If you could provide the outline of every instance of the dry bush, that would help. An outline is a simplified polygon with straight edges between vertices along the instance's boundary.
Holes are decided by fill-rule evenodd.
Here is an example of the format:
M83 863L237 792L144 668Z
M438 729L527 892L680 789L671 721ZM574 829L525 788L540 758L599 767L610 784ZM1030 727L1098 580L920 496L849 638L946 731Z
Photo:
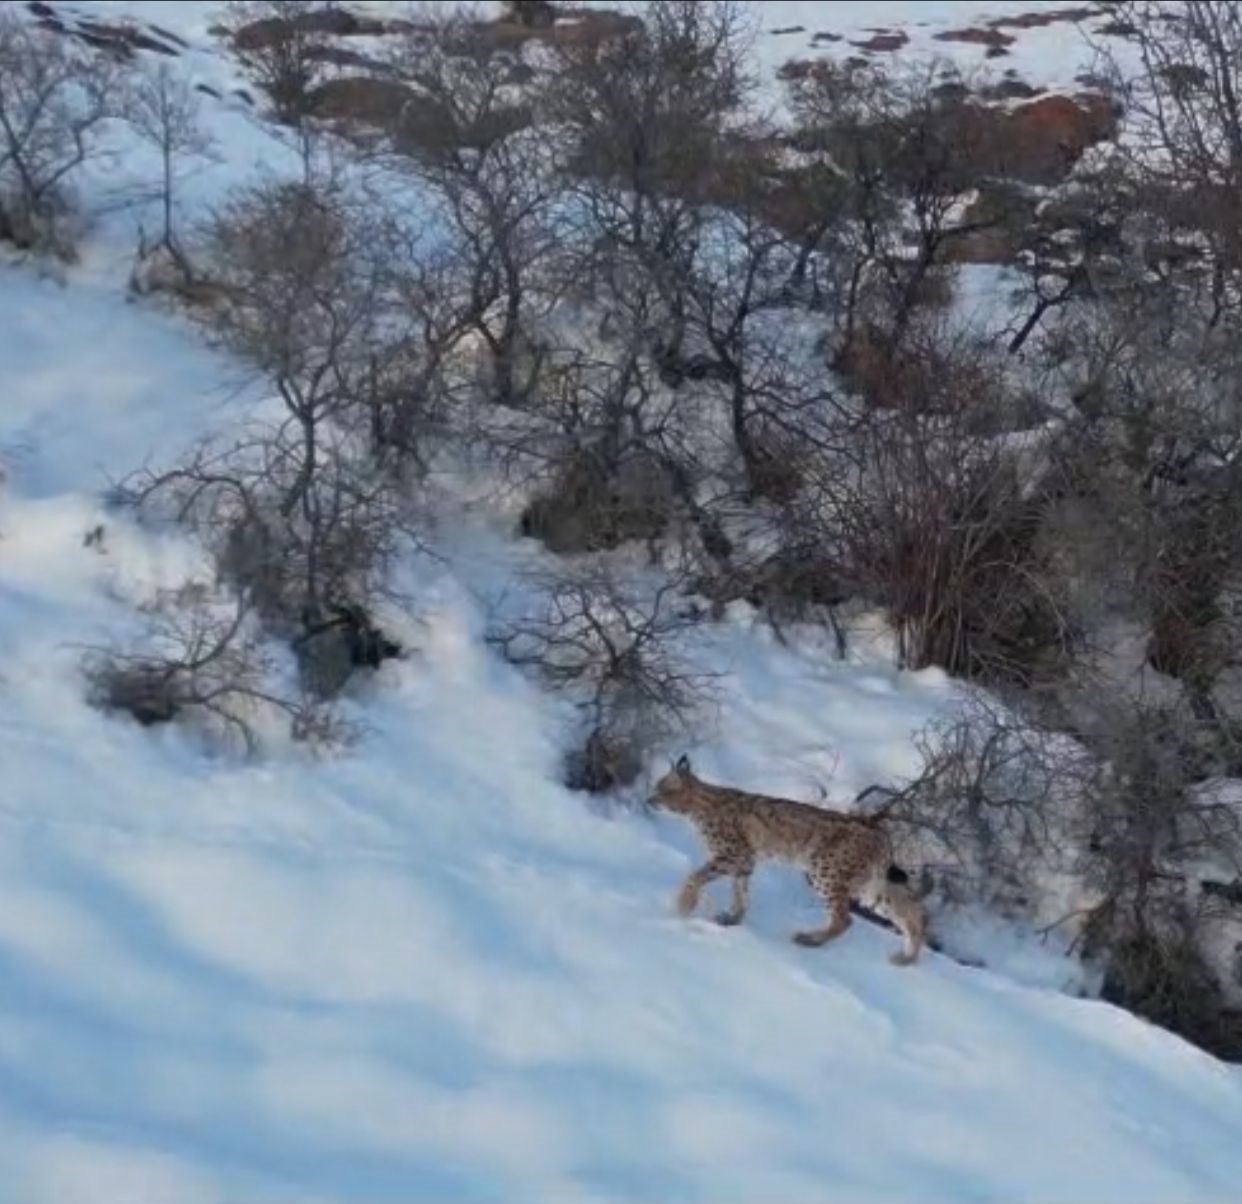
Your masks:
M899 788L873 787L859 799L892 822L910 863L923 866L946 903L979 902L1028 919L1040 917L1053 881L1077 871L1084 820L1083 808L1100 768L1097 759L1067 736L1038 724L978 695L950 717L934 720L915 739L924 764L919 775Z
M68 255L72 248L65 242L63 220L70 208L69 186L80 167L101 153L100 133L107 119L120 115L124 106L123 68L117 56L91 51L56 32L41 28L7 5L0 13L0 237L24 248L49 248Z
M1203 879L1209 871L1242 880L1242 814L1232 799L1211 788L1214 749L1194 715L1185 706L1128 700L1108 705L1095 700L1090 717L1089 739L1110 770L1091 796L1090 835L1084 871L1100 900L1090 912L1084 935L1084 951L1104 963L1106 996L1218 1053L1236 1057L1242 1050L1242 1029L1223 989L1229 969L1212 956L1211 925L1222 908L1233 908L1226 890L1206 890Z
M150 515L188 524L206 540L222 578L241 592L272 630L294 640L308 670L323 687L321 634L343 613L365 616L353 625L362 633L375 625L366 615L386 589L392 557L414 537L415 497L412 487L419 473L427 348L392 319L414 292L373 232L338 194L305 186L267 185L242 192L218 214L204 242L224 301L211 314L215 334L273 387L282 407L274 419L253 422L231 439L204 439L182 463L164 472L140 472L124 485L126 496Z
M484 414L478 426L490 455L499 459L510 475L534 485L520 522L521 533L539 539L557 553L608 550L632 540L645 540L653 551L682 510L693 510L694 465L682 452L681 421L674 405L658 390L651 364L625 341L588 352L572 347L550 347L538 388L523 411L515 414Z
M613 549L630 540L655 541L665 534L677 504L669 467L657 455L638 449L610 466L595 448L578 450L526 507L520 519L521 534L541 540L552 551L563 554Z
M807 191L819 220L807 220L799 237L805 252L823 251L834 279L828 290L839 316L844 346L849 349L868 325L877 328L888 348L900 348L919 313L943 304L945 284L942 267L952 261L956 248L1000 223L995 213L961 211L960 197L987 173L979 160L988 134L978 123L964 119L971 108L963 95L942 88L938 63L891 69L854 60L839 65L826 60L788 78L790 104L797 123L791 140L803 157Z
M1039 538L1046 506L1046 485L1037 444L1033 455L995 430L1004 427L1008 395L996 376L987 377L994 388L942 399L942 409L929 414L913 407L865 413L851 432L849 454L819 457L811 484L792 521L808 536L817 534L826 557L869 601L885 609L898 636L900 664L915 669L937 664L952 673L996 683L1029 684L1062 668L1075 638L1062 588Z
M747 19L742 6L728 1L659 0L643 7L641 25L619 29L617 36L596 42L564 40L552 47L553 63L539 98L541 112L565 140L564 234L570 238L566 281L589 276L607 311L623 316L623 325L642 337L645 349L672 372L680 371L687 319L687 285L699 256L698 236L706 208L717 191L717 164L730 138L730 127L743 118L752 83L746 72Z
M697 670L685 657L678 642L697 619L681 600L684 582L675 578L650 589L624 583L604 566L585 567L563 576L542 579L545 598L540 615L499 622L489 637L511 663L536 671L545 682L567 691L578 707L582 718L582 742L566 757L566 784L596 794L634 782L650 752L675 732L686 730L709 698L712 674Z
M313 110L312 93L316 85L326 74L333 30L341 22L348 22L351 16L337 3L309 3L305 0L230 0L226 12L225 31L230 39L231 51L258 86L270 97L278 120L299 126Z
M264 730L279 722L294 739L327 749L348 739L348 727L312 697L282 687L277 662L244 598L225 605L214 601L205 586L191 584L174 591L164 591L142 609L150 624L140 652L101 648L88 650L84 663L91 704L107 711L127 714L146 727L184 720L197 726L212 740L254 754L262 748Z
M208 156L213 150L213 142L200 123L201 97L187 80L176 75L167 63L162 63L136 80L125 116L140 138L157 152L160 162L159 198L161 209L159 233L152 242L143 237L139 255L139 269L135 275L135 283L150 279L151 271L141 272L141 267L149 264L151 256L160 253L171 262L176 286L186 292L194 282L193 268L183 246L177 220L177 195L178 173L185 161Z
M414 24L392 50L390 65L410 93L385 147L392 167L412 174L432 201L430 219L460 265L463 278L463 323L475 341L486 371L480 374L480 391L492 405L522 407L537 383L541 366L537 334L539 321L549 308L551 289L543 286L561 256L552 206L561 188L562 142L554 128L534 128L527 102L515 100L514 76L521 62L514 53L499 49L479 36L479 27L458 13Z
M370 471L347 437L322 433L312 462L302 459L303 445L287 426L258 426L234 443L204 443L181 465L160 473L141 472L124 484L124 496L149 517L171 519L193 528L213 554L221 579L246 594L256 614L275 632L295 640L298 649L312 655L323 644L311 638L343 610L365 614L385 592L391 560L403 539L413 539L409 507L383 475Z

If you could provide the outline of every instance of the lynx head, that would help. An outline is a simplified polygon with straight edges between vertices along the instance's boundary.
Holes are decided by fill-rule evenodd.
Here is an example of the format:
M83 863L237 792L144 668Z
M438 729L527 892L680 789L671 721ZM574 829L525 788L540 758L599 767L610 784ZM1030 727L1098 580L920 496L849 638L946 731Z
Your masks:
M656 808L677 812L684 811L697 783L687 756L682 755L662 777L658 780L648 801L650 805Z

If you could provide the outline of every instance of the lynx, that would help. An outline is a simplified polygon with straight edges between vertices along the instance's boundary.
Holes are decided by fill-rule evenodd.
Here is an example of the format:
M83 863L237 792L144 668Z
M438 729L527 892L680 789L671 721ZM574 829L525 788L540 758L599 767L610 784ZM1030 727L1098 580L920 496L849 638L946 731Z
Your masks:
M795 943L817 947L839 936L851 925L850 904L853 899L870 906L894 924L904 936L904 948L889 958L896 965L909 965L917 959L923 943L926 922L921 905L907 887L905 873L891 863L891 841L880 820L825 810L811 805L710 784L696 777L684 755L657 783L650 800L653 806L685 816L696 826L707 847L710 859L687 877L676 899L677 910L685 917L693 913L706 883L729 874L733 878L732 906L715 917L722 926L741 923L749 902L749 879L758 858L775 858L804 866L808 882L824 900L830 914L823 928L794 933Z

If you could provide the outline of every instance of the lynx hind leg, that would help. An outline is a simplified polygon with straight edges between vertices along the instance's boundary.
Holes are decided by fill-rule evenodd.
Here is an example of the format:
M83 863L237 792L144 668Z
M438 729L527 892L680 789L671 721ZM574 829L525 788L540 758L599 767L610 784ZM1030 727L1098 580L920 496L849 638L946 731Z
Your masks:
M913 964L918 958L924 943L926 930L926 916L922 905L905 883L887 882L880 897L881 910L896 926L904 938L903 950L891 955L890 960L894 965L903 966Z

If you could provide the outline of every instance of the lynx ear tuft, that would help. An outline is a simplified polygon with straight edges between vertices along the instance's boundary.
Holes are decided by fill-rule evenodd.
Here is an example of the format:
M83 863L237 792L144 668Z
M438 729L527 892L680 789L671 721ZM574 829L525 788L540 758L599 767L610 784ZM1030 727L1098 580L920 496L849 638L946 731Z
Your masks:
M676 771L680 774L687 775L691 773L691 765L688 756L683 754L677 761L675 765Z

